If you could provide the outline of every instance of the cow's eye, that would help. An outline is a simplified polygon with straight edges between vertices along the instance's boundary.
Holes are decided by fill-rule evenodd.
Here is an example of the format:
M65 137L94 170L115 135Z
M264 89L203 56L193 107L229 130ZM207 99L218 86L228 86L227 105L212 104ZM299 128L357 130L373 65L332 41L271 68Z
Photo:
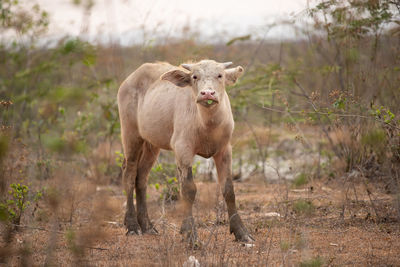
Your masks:
M220 74L219 73L218 78L222 78L222 74Z
M195 75L193 75L193 79L197 80L195 79L199 78Z

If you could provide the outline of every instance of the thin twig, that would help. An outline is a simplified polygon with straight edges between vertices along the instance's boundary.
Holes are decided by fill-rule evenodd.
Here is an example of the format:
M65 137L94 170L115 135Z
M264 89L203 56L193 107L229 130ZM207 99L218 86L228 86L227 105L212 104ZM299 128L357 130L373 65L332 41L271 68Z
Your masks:
M302 114L316 114L329 116L327 115L333 115L341 117L353 117L365 119L368 119L383 123L395 129L400 130L400 127L398 127L392 124L388 123L383 120L376 118L368 116L356 114L336 113L323 112L319 111L308 111L288 110L284 110L267 107L263 105L258 107L260 107L260 108L275 112L282 113Z
M12 224L13 226L21 228L36 230L44 231L48 232L61 234L65 234L65 232L53 230L49 230L41 227L34 227L25 225L13 224Z
M272 235L270 236L270 240L267 252L266 261L266 265L268 262L268 261L270 254L271 250L273 243L272 245L273 240L273 236L274 232L273 233L272 229L273 228L269 229L270 234L272 231Z
M245 115L242 115L242 117L245 122L249 128L254 137L254 139L256 143L258 152L259 152L259 156L262 163L262 168L264 181L266 179L265 174L265 160L267 156L264 150L263 149L258 137L254 129L250 123L248 121Z
M85 248L100 250L110 250L106 248L96 247L92 247L88 246Z
M204 248L203 251L202 255L204 255L204 253L210 242L212 237L214 236L214 233L217 227L217 226L218 225L214 224L210 232L210 233L209 237L207 241L204 245L203 248Z

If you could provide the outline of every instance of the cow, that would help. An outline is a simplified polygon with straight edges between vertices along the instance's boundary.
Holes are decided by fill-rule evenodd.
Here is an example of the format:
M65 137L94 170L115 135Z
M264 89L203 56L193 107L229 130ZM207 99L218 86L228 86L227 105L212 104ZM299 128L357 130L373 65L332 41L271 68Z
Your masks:
M175 155L181 198L183 205L183 219L180 231L189 242L193 243L197 242L197 233L192 212L192 208L196 194L196 186L193 180L192 169L193 159L196 154L206 158L213 157L217 171L219 184L226 203L229 217L230 233L234 234L236 240L242 242L250 242L255 241L244 225L237 211L235 200L234 187L232 181L232 150L230 142L234 126L234 122L229 98L224 86L234 84L244 71L242 67L228 68L233 62L219 63L213 60L203 60L197 63L183 64L178 67L162 62L143 64L126 79L121 85L118 92L118 105L121 127L122 144L125 158L123 169L123 182L127 199L126 211L124 221L128 234L157 233L148 216L146 201L147 178L151 169L159 154L160 149L172 150ZM133 199L134 189L136 193L136 211Z

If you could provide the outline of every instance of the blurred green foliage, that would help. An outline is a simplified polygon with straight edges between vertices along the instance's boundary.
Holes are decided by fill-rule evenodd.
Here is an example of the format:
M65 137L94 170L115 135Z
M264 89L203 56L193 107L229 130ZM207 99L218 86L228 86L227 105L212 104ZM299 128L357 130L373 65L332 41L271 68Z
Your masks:
M302 261L299 266L302 267L319 267L324 265L324 261L322 257L318 256L316 257Z
M293 186L297 188L302 186L308 183L307 175L304 173L300 173L293 181Z
M100 75L95 67L97 63L98 53L97 47L78 38L65 37L52 44L43 43L41 38L48 28L48 15L37 5L24 4L18 1L1 1L0 6L0 30L9 31L10 37L0 43L0 100L7 104L9 100L13 104L3 108L0 114L0 127L10 129L6 135L12 138L21 138L25 144L29 146L33 153L29 158L35 158L36 165L39 171L35 177L50 177L52 169L60 164L56 157L67 158L87 158L89 150L103 142L113 142L119 139L119 122L117 106L115 99L118 84L112 75ZM0 153L6 151L6 140L2 135Z
M0 163L1 163L3 159L6 155L8 150L9 142L8 137L6 135L0 134Z
M165 201L163 202L169 203L178 200L180 192L179 189L179 182L176 176L175 171L176 173L176 168L174 164L162 163L158 163L152 168L149 179L152 186L158 191L160 191L160 200ZM200 163L196 162L192 168L192 175L195 176L197 172L197 169Z
M315 208L311 201L299 199L300 200L296 200L293 204L293 210L299 215L311 215L314 211Z

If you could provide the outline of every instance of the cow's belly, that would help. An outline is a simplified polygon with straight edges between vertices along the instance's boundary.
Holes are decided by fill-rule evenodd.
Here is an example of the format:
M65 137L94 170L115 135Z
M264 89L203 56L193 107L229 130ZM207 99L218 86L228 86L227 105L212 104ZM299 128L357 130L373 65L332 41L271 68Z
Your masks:
M215 149L211 150L203 151L199 151L195 154L198 155L204 158L208 158L207 159L215 155L217 151L218 150Z
M170 142L173 131L173 122L174 112L173 105L170 104L172 100L170 95L162 96L162 92L152 91L147 94L142 102L139 103L138 112L138 126L141 137L155 146L160 148L169 150L171 149Z
M168 150L171 150L170 143L171 138L172 134L172 127L165 126L160 120L160 118L151 118L144 122L139 120L139 132L141 137L148 142L157 147Z

